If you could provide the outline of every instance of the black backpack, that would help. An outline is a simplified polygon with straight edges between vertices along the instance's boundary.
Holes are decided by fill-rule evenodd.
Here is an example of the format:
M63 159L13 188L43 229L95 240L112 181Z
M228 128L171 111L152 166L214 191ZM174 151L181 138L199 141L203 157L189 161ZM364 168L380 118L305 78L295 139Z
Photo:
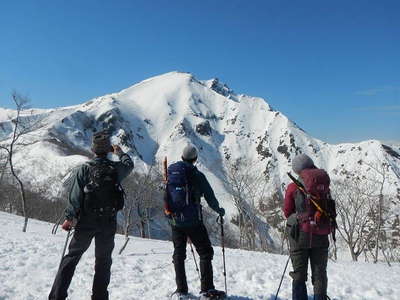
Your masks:
M89 167L89 181L84 188L85 195L84 204L84 211L87 213L99 211L116 211L121 210L124 206L124 202L125 194L123 189L118 180L118 172L115 163L106 159L94 161L88 163Z

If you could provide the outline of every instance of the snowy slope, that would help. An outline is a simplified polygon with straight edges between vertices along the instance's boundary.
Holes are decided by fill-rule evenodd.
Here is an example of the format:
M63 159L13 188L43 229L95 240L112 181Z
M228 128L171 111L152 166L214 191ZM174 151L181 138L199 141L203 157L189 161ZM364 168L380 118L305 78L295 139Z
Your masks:
M22 218L0 212L0 300L45 300L50 289L56 273L65 239L67 233L59 231L55 237L51 235L52 224L31 220L27 233L21 233ZM166 299L175 288L173 268L171 261L173 246L170 242L133 238L121 256L114 250L110 294L112 300ZM392 300L399 299L400 287L398 283L400 279L400 265L396 264L391 267L381 264L354 263L346 261L340 261L335 263L330 261L328 266L329 286L328 291L332 299L355 300L379 299ZM232 300L273 299L288 257L279 255L228 249L226 253L228 280L228 290ZM94 260L94 249L92 245L82 258L78 266L69 291L70 300L90 299ZM186 263L188 282L191 292L197 294L199 287L199 281L190 252ZM223 290L222 261L220 247L215 247L214 270L216 287ZM288 274L291 268L289 265L282 287L279 299L291 299L291 280ZM123 242L123 237L117 234L115 250L119 250ZM312 289L309 280L308 289L310 293Z
M34 110L26 113L42 120L43 126L36 130L35 135L26 138L33 144L20 152L19 161L25 179L34 183L43 183L65 171L69 167L78 163L90 154L90 141L93 131L101 129L103 124L112 131L115 141L120 141L124 146L124 150L128 151L139 161L151 164L167 155L171 161L179 159L182 147L189 141L197 145L200 150L200 168L211 174L218 184L224 176L224 164L226 159L233 161L238 158L247 157L257 162L261 172L268 169L271 174L271 186L277 186L288 181L286 174L290 169L291 158L297 153L304 152L312 156L318 165L328 169L329 173L343 166L349 169L362 170L357 163L360 159L368 162L387 161L395 168L399 169L400 160L385 152L380 141L370 141L354 144L330 145L309 136L281 113L272 109L264 99L235 94L226 86L216 80L200 81L188 73L172 72L148 79L120 92L97 98L77 106L48 110ZM1 109L0 114L0 141L11 134L12 128L9 121L4 121L7 110ZM42 163L52 171L44 173L34 168ZM65 160L64 169L57 165L58 159ZM72 155L80 155L84 158L67 158ZM224 189L220 188L220 193L224 194Z
M16 164L24 181L34 186L46 186L50 194L57 194L61 185L62 179L72 167L88 159L90 155L90 142L93 132L104 128L110 130L113 135L113 141L121 144L123 149L132 155L139 170L146 164L153 164L167 156L170 161L178 160L185 144L190 142L196 145L200 151L198 167L205 172L227 212L230 216L236 213L224 183L227 162L233 162L244 157L256 162L255 170L269 173L268 192L273 193L287 184L289 179L285 172L291 171L291 160L297 153L305 153L311 156L317 165L327 169L333 179L340 177L345 170L365 175L369 172L368 164L388 163L391 167L385 190L387 194L400 196L400 150L390 148L375 140L352 144L331 145L310 136L280 112L272 109L264 99L234 93L231 89L216 79L201 81L195 78L192 74L179 72L169 72L143 81L117 93L107 95L93 99L81 105L49 110L36 110L25 112L25 119L34 118L43 124L31 135L25 137L23 142L31 144L21 149L16 155ZM0 109L0 141L6 139L12 133L12 126L5 116L10 114L10 110Z

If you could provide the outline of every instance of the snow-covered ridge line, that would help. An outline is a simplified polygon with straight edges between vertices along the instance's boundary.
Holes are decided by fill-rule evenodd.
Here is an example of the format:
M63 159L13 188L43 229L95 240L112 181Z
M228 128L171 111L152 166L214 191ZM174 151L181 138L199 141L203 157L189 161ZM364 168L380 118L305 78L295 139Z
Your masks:
M124 150L133 156L138 169L162 160L166 155L170 161L179 160L183 148L188 141L198 147L200 155L198 166L208 177L229 217L235 214L236 210L227 191L225 180L227 164L243 157L256 162L255 167L259 173L269 173L267 191L272 193L285 187L289 180L286 173L291 170L291 160L296 154L303 153L310 155L318 166L326 169L334 180L340 178L345 171L365 175L370 171L368 166L385 163L391 167L385 193L400 196L400 165L399 150L383 146L381 142L375 140L331 145L310 136L280 112L272 109L263 98L235 94L231 88L215 79L203 81L196 79L191 73L171 72L144 80L119 92L92 99L80 105L47 110L43 114L43 125L26 138L30 145L19 150L15 157L16 164L22 178L33 186L49 186L48 191L53 194L57 194L61 184L62 177L74 166L88 159L90 151L90 141L94 131L106 129L111 132L113 142L120 144ZM9 120L0 120L0 140L12 133L12 127ZM4 118L6 110L1 109L0 118Z
M390 160L392 165L398 164L396 157L383 150L379 141L367 141L353 144L349 143L330 145L309 136L279 111L273 111L264 99L234 94L230 88L214 79L206 81L197 80L192 74L174 71L147 79L119 92L92 99L81 105L40 111L48 116L44 119L45 125L39 132L46 141L49 136L83 151L90 151L90 138L93 130L101 129L101 122L107 122L106 127L114 133L115 140L123 143L126 150L131 152L138 160L149 164L166 154L173 159L179 159L179 150L185 143L190 141L200 147L201 158L200 165L215 175L223 171L224 160L228 157L233 160L244 156L261 162L260 169L273 167L272 174L279 170L275 184L280 186L281 182L288 182L284 172L290 170L290 162L293 155L300 152L304 152L312 156L321 167L327 167L329 171L342 166L353 168L354 160L367 159L374 155L378 161ZM213 85L226 90L220 93L212 89ZM219 172L214 168L217 161L220 165ZM2 121L3 127L7 121Z

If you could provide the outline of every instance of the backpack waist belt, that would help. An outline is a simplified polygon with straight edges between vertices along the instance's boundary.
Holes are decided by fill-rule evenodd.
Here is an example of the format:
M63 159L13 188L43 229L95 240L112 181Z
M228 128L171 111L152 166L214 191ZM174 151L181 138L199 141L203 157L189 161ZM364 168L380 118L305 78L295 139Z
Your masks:
M112 207L105 207L103 208L94 208L90 211L93 213L99 216L112 216L116 214L116 209Z

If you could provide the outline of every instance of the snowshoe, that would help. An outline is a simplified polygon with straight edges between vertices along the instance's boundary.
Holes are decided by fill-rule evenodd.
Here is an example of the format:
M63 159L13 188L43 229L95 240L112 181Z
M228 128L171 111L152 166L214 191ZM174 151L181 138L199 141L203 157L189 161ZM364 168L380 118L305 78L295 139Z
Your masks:
M227 299L227 297L226 292L213 289L206 292L201 292L200 295L200 300L218 300Z
M178 292L174 292L171 296L170 298L173 300L191 300L196 299L198 298L192 295L193 294Z
M188 297L188 293L174 292L171 296L170 298L173 300L186 300L190 299Z

